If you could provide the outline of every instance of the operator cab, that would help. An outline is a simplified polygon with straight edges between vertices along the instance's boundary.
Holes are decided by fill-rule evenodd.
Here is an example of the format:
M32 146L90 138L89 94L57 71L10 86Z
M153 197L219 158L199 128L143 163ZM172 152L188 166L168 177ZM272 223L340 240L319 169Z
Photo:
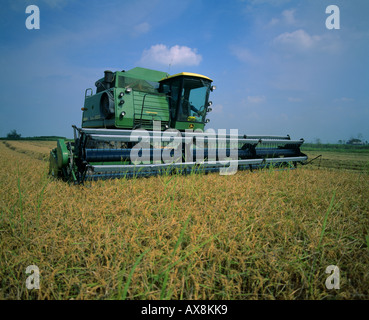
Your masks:
M208 120L205 119L207 112L211 111L209 99L209 94L214 88L211 84L212 80L205 76L197 74L183 72L160 80L159 92L166 94L168 98L170 114L170 127L180 130L193 129L203 129Z

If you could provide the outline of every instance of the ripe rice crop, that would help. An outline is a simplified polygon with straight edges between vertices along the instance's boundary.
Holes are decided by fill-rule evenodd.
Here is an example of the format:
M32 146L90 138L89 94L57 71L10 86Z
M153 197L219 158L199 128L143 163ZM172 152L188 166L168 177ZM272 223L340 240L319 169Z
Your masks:
M231 176L193 174L185 176L174 175L137 179L125 179L91 182L79 187L48 177L48 152L56 143L0 141L0 299L245 299L369 299L369 177L367 167L355 171L320 168L316 165L281 171L274 170L244 171ZM339 269L340 289L327 289L325 268L335 264ZM28 275L25 268L34 264L40 269L40 289L27 289L26 282Z

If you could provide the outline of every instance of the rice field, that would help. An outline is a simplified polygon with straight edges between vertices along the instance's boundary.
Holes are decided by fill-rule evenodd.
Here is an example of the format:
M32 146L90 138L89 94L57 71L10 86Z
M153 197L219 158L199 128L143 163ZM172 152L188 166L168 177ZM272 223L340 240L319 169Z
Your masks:
M158 300L166 299L201 300L264 300L279 299L317 300L328 299L348 300L369 299L369 155L364 153L355 158L350 154L324 154L319 167L319 158L310 165L294 170L243 171L231 176L222 176L218 174L156 177L92 182L82 186L71 185L48 177L48 155L55 142L28 141L0 141L0 299L23 300L115 299ZM40 271L39 289L27 289L27 266L36 265ZM325 270L330 266L337 266L340 274L331 282Z

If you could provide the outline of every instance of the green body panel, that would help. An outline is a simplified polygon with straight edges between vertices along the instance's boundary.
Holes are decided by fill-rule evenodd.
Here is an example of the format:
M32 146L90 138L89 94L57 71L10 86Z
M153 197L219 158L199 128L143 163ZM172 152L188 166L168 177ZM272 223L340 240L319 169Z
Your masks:
M132 128L134 123L135 109L134 111L133 104L134 106L133 94L131 93L125 93L125 91L121 89L115 89L115 126L118 128ZM124 104L120 104L120 101L119 94L124 93L125 95L123 96ZM120 116L123 111L126 113L124 117Z
M148 128L152 127L153 121L161 121L162 126L166 124L169 126L169 108L166 96L164 95L158 95L144 92L134 91L133 94L133 103L134 121L134 125L140 125Z
M84 109L82 117L82 127L93 128L115 127L115 123L114 119L107 119L104 115L101 110L101 102L102 96L107 92L101 92L85 98Z
M152 81L153 82L157 82L164 78L168 77L169 76L167 73L159 71L148 69L137 67L130 70L123 72L116 72L117 76L122 75L120 76L130 77L142 80Z
M152 120L161 120L163 125L169 124L169 105L165 95L159 95L152 86L147 82L157 83L168 74L163 72L141 68L135 68L126 72L115 72L114 79L114 87L103 91L90 96L86 96L82 118L82 127L89 128L109 128L132 129L139 125L144 128L152 128ZM110 91L113 97L114 105L114 115L112 119L107 118L102 110L102 100L104 95L107 95L107 91ZM104 81L103 77L97 81ZM129 92L127 88L133 89ZM124 111L124 116L121 115Z
M84 109L82 117L82 126L92 127L104 127L104 118L100 111L100 104L102 93L97 93L97 94L87 97L85 97Z
M82 128L107 128L130 129L142 128L153 130L153 121L161 121L161 129L173 128L182 131L190 129L204 129L204 123L189 121L178 121L170 116L170 98L164 93L158 91L160 81L171 81L168 74L164 72L136 67L128 71L117 71L114 73L113 80L109 85L111 87L100 87L105 90L99 90L98 84L102 82L105 86L104 78L99 79L96 83L98 88L96 94L86 95L83 109L82 120ZM110 114L106 115L103 100L109 99Z
M60 176L63 168L67 166L69 159L69 153L66 145L64 140L62 139L58 139L57 142L57 147L50 152L49 167L49 173L54 176Z
M57 163L59 168L61 168L68 164L69 153L64 140L62 139L58 139L57 144Z

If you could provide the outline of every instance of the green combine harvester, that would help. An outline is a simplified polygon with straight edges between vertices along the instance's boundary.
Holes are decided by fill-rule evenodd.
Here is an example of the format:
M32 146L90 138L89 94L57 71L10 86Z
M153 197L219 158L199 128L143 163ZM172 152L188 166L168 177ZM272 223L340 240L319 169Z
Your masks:
M272 166L283 167L287 166L296 167L298 163L305 163L308 157L299 150L304 140L291 140L290 136L253 136L238 134L238 130L232 130L228 133L223 130L203 130L209 121L206 117L211 110L210 92L215 89L210 78L199 74L185 72L173 75L158 71L138 67L127 71L104 71L104 77L96 81L96 93L91 88L86 89L81 128L74 126L74 141L70 142L60 139L50 155L50 175L79 184L87 180L91 180L176 173L184 174L194 172L220 172L220 174L233 174L238 170L261 168Z

